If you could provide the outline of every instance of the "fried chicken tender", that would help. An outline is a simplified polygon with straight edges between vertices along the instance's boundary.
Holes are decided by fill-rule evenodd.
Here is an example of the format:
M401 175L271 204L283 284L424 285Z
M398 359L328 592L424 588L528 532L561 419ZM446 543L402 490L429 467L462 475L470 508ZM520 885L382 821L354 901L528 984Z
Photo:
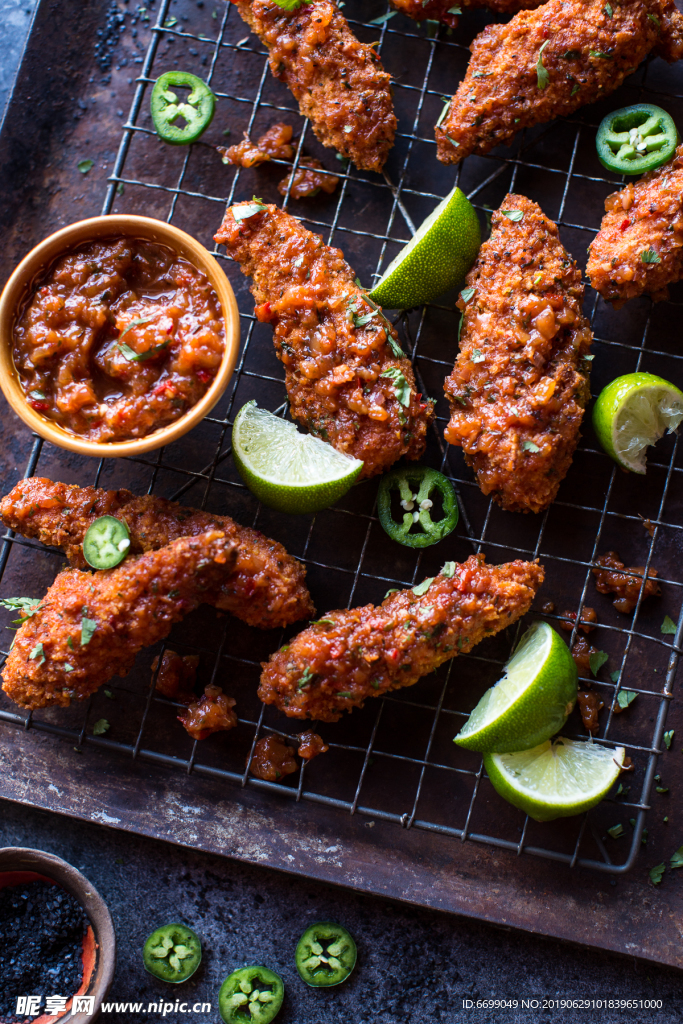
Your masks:
M683 144L677 150L672 160L619 191L611 194L605 201L605 212L599 232L589 247L587 274L593 287L617 308L633 297L649 292L655 302L668 297L668 285L683 279Z
M333 147L361 169L381 171L393 143L397 125L390 86L390 79L373 47L360 42L351 31L346 19L332 0L309 0L294 11L287 11L271 0L232 0L244 20L269 50L269 62L273 75L287 85L298 102L301 114L310 119L314 132L323 145Z
M266 629L290 624L315 613L305 582L306 569L280 545L257 531L237 524L230 517L214 515L150 495L139 497L124 489L109 490L65 484L37 477L23 480L0 502L0 521L23 536L63 549L73 567L87 568L81 545L87 529L99 516L110 515L127 522L133 554L158 549L183 536L194 536L218 529L238 545L237 559L233 574L223 576L219 590L204 597L205 601L251 625Z
M354 281L356 275L345 261L341 250L323 245L322 238L306 229L297 219L271 204L252 216L243 217L244 203L228 208L215 240L226 245L227 253L241 265L243 273L255 278L251 287L256 303L256 319L273 324L276 353L286 368L286 386L293 418L339 450L364 461L363 478L380 473L401 457L418 459L424 450L427 426L433 415L433 407L416 392L412 367L400 348L395 330Z
M451 407L451 418L444 435L447 441L462 448L477 477L480 488L507 510L540 512L552 502L572 460L586 403L590 396L588 355L593 336L582 309L584 290L579 269L561 244L556 225L545 216L538 205L522 195L509 194L492 217L492 236L483 244L457 305L463 312L459 355L444 388Z
M66 707L72 699L83 700L116 675L123 676L131 669L137 652L168 636L173 624L198 607L208 591L218 589L226 576L234 570L238 549L234 540L216 529L196 537L183 537L156 551L128 559L114 569L93 574L69 568L58 575L35 614L25 620L17 632L2 674L4 692L20 706L33 709L55 705Z
M289 717L337 721L344 712L363 705L365 700L412 684L458 654L468 652L485 637L497 633L526 614L545 576L542 566L520 560L498 566L487 566L481 554L461 564L449 563L450 576L443 573L419 587L398 592L386 598L381 605L334 611L306 629L264 663L258 696L265 704L274 704Z
M508 24L490 24L473 41L468 69L442 123L436 127L437 155L443 163L458 163L471 153L485 154L495 146L509 143L519 130L573 113L578 108L611 94L661 40L659 51L669 62L678 58L681 49L670 33L680 31L681 17L671 0L627 0L609 5L602 0L549 0L540 9L517 13Z

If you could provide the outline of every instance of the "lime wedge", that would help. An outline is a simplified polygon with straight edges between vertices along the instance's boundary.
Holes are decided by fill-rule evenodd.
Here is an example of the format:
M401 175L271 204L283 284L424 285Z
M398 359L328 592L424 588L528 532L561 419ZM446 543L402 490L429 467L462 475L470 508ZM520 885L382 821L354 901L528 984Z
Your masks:
M599 441L604 450L623 468L639 474L646 474L646 449L662 437L666 431L674 432L683 419L683 393L679 388L660 377L649 373L638 372L618 377L602 390L593 408L593 425Z
M315 512L331 505L347 492L361 472L364 462L347 456L313 435L301 434L295 425L259 408L253 399L241 408L234 422L232 440L234 460L245 484L264 504L279 511L294 514Z
M547 741L527 751L484 755L484 766L491 782L500 796L538 821L548 821L581 813L596 805L607 794L619 775L625 754L623 746L613 750L589 741L575 741L559 737L554 741Z
M533 624L523 636L513 656L505 667L505 674L495 686L486 691L454 742L465 748L485 753L498 753L527 750L548 739L562 728L576 701L577 695L577 669L568 647L558 633L546 623L540 621Z
M381 279L370 292L370 298L379 305L393 309L407 309L427 302L460 283L475 260L481 241L479 222L473 207L460 189L456 186L423 223L410 241L391 263Z

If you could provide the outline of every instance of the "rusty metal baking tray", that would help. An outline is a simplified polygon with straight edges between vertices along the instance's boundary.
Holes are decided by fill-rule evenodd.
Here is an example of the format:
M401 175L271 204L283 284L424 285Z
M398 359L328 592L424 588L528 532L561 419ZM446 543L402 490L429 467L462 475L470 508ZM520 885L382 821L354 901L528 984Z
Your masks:
M537 606L552 599L559 614L594 605L601 624L590 640L610 656L595 685L605 702L598 743L625 745L635 767L621 795L581 817L541 826L497 798L477 756L453 746L452 738L484 690L498 677L519 630L494 637L422 681L320 730L331 750L279 785L250 778L245 767L256 739L267 730L291 736L298 728L255 697L260 663L283 641L280 631L260 632L204 607L175 628L167 644L180 651L201 654L201 682L216 681L238 700L239 728L197 744L174 721L179 709L152 689L150 663L159 648L144 651L133 672L74 708L25 714L1 698L0 796L365 890L682 966L680 916L673 911L679 880L671 871L655 890L646 871L680 846L683 718L674 687L681 642L683 463L676 436L664 440L651 455L646 479L619 473L595 443L589 424L555 504L542 516L506 514L482 496L458 449L446 447L441 436L448 412L441 387L456 355L458 317L451 297L401 318L399 326L424 392L438 399L436 427L429 439L426 461L451 476L460 496L461 522L455 535L423 553L396 547L383 533L375 515L376 480L357 485L338 505L315 516L287 517L260 506L243 486L230 457L231 423L247 399L282 412L286 395L268 327L256 323L247 283L235 265L217 252L241 305L243 345L235 374L219 406L188 436L147 458L94 461L66 453L32 436L3 408L3 489L25 474L155 493L230 515L281 540L307 565L311 591L319 610L381 600L386 590L431 576L444 561L482 550L490 561L539 557L548 573ZM368 285L456 180L485 219L509 189L528 194L560 225L563 242L581 263L613 183L596 159L593 130L606 110L638 100L664 103L682 124L683 72L653 60L637 71L609 101L521 135L510 149L468 159L455 171L436 162L432 126L466 68L468 43L487 21L486 14L467 15L456 32L387 14L385 0L348 0L344 11L361 39L375 40L394 79L399 133L384 176L360 173L319 146L286 88L271 78L263 49L229 3L178 0L86 10L74 0L58 5L41 0L0 139L0 166L4 190L0 218L6 238L4 276L31 245L59 225L101 211L140 213L171 221L210 246L227 202L255 195L281 203L338 247ZM683 366L678 335L682 288L676 285L668 302L635 301L616 314L588 290L587 307L595 333L593 393L618 374L644 368L679 382ZM274 162L254 171L225 167L214 147L262 131L278 119L294 124L300 147L342 178L336 194L295 201L276 192L287 167ZM154 136L148 111L150 82L174 66L205 76L218 96L217 116L201 142L190 148L167 147ZM627 563L657 567L663 594L622 617L592 586L591 567L597 555L613 548ZM43 594L62 562L61 554L8 533L0 563L2 595ZM638 693L627 712L614 714L619 687ZM660 631L665 613L679 622L675 637ZM93 736L93 724L105 717L111 726L105 735ZM577 715L568 722L568 735L585 735ZM662 736L679 722L670 752ZM76 169L82 158L95 162L87 176ZM622 823L624 836L614 839L606 830Z

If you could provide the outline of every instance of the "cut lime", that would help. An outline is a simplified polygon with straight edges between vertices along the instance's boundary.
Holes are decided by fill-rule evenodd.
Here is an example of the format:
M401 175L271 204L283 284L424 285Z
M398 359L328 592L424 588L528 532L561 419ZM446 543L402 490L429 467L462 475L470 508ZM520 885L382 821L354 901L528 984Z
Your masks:
M577 671L575 663L565 642L547 623L539 621L533 624L523 636L513 656L505 667L505 674L495 686L486 691L454 741L464 748L485 753L494 752L498 753L527 750L550 738L562 728L576 701L577 695Z
M559 737L554 741L547 741L527 751L484 755L484 767L498 794L539 822L580 814L596 805L608 792L618 777L624 761L625 750L622 746L613 751L590 741L575 741Z
M646 474L646 448L653 445L667 432L675 431L683 419L683 393L679 388L660 377L649 373L638 372L618 377L602 390L593 408L593 425L599 441L604 450L623 468L639 474Z
M253 399L241 408L234 422L232 440L234 461L247 487L265 504L279 511L294 514L316 512L331 505L345 494L360 474L364 462L345 455L327 443L311 435L300 433L295 425L259 408Z
M473 207L460 189L456 186L423 223L410 241L391 263L381 279L370 293L371 299L381 306L393 309L407 309L427 302L460 283L473 263L481 243L479 222Z

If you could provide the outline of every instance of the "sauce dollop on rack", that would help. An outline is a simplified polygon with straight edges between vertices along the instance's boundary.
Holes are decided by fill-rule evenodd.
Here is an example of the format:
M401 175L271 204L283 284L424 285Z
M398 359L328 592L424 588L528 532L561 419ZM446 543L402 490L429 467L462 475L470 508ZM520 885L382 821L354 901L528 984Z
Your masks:
M36 283L14 326L13 359L29 405L67 430L97 442L122 441L145 436L183 416L204 395L219 369L226 341L219 300L205 275L168 246L143 239L113 238L86 243L60 257Z

